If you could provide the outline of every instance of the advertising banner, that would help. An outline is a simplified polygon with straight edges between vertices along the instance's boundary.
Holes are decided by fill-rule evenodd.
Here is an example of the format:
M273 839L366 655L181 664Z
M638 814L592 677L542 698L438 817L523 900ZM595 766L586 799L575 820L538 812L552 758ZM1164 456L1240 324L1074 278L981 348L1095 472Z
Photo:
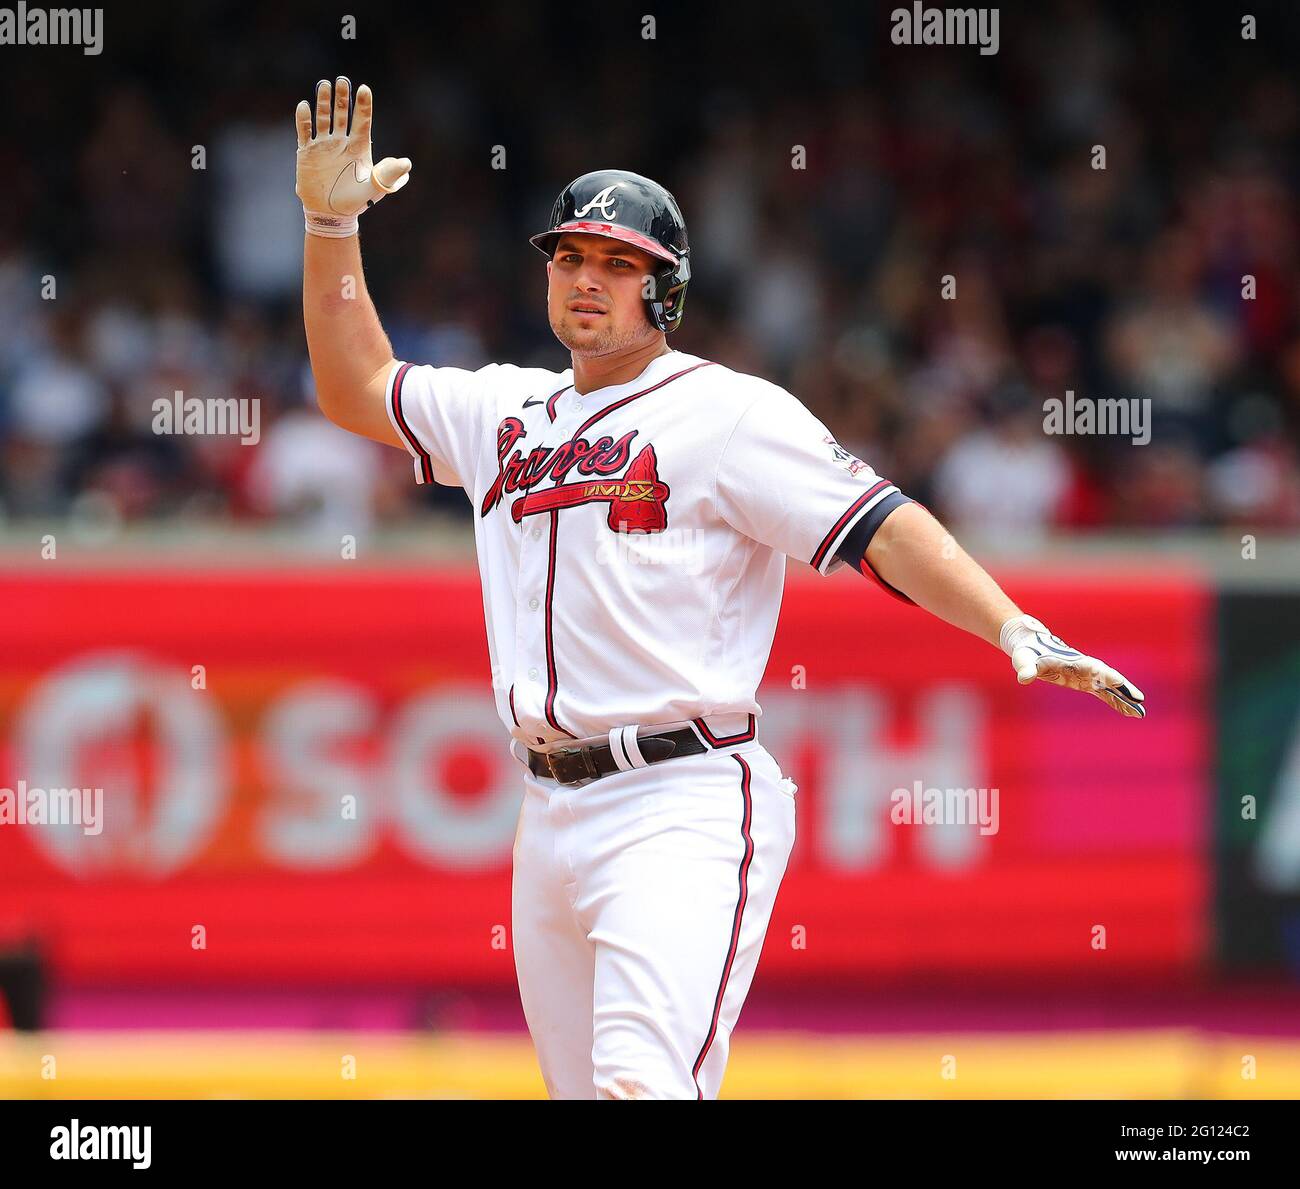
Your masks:
M511 983L510 866L521 779L494 708L478 577L471 569L69 572L61 567L0 577L0 939L35 938L48 951L57 978L109 984ZM792 566L781 623L760 697L759 739L797 784L798 839L764 950L763 978L868 980L911 975L1116 977L1187 970L1211 951L1210 657L1212 600L1192 577L1113 574L1082 581L1027 574L1000 574L1010 593L1073 644L1103 656L1145 689L1151 713L1145 721L1120 718L1096 699L1044 685L1019 687L1003 654L844 573L825 579Z

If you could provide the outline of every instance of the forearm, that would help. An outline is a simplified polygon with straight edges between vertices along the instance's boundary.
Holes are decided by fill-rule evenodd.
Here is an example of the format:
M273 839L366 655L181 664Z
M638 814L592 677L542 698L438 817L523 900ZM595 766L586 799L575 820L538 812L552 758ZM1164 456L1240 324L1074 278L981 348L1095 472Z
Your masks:
M321 410L332 420L348 426L367 416L367 387L378 374L386 371L393 361L393 352L365 285L358 235L332 239L309 233L305 235L303 300L304 322L311 365Z
M932 614L997 646L1002 624L1022 613L990 575L961 548L944 527L931 515L915 503L907 503L891 512L870 540L865 559L878 576Z

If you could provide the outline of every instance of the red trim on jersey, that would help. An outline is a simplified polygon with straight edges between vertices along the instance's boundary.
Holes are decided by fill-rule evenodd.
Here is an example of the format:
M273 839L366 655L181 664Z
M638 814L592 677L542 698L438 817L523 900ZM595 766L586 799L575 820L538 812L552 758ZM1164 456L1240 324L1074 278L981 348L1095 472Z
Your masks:
M823 539L810 562L814 569L819 569L831 545L857 513L873 498L886 488L894 485L887 479L881 479L853 502Z
M405 376L411 367L411 363L404 363L399 368L392 385L392 407L396 424L420 462L423 482L429 484L434 483L432 460L408 424L401 408L401 392Z
M557 391L548 398L546 404L546 410L550 421L554 423L556 416L554 406L557 399L573 385L569 385Z
M700 368L711 365L712 361L704 361L676 373L655 384L648 388L615 401L587 419L576 431L571 441L577 438L598 421L608 414L638 398L656 390Z
M545 707L546 719L551 726L571 738L577 738L559 724L554 714L554 704L558 690L558 679L554 654L552 613L553 609L558 511L551 510L551 528L545 606L545 631L548 689ZM606 415L640 397L654 391L699 368L710 365L711 361L704 361L684 369L645 389L613 402L587 419L574 433L569 440L570 444ZM563 480L553 483L552 488L561 486ZM566 388L555 394L557 398Z
M916 606L916 602L886 582L876 573L864 554L858 565L859 571L866 577L873 581L892 597L911 606Z
M751 713L748 717L748 729L735 735L723 737L714 737L703 718L697 718L692 721L708 743L714 748L720 748L735 745L753 740L756 732L756 716Z
M741 785L743 804L741 827L744 849L738 876L739 890L727 954L715 999L710 1028L693 1066L693 1074L699 1099L703 1100L703 1091L698 1082L698 1075L716 1034L726 988L738 947L742 918L748 895L748 874L754 851L754 845L750 830L752 822L752 800L750 786L750 769L742 757L732 754L742 770Z

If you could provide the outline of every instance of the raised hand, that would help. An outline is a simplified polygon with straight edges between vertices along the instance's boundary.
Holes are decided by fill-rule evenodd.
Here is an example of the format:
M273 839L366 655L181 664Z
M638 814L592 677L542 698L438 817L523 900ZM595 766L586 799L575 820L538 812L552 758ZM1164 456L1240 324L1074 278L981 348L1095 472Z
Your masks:
M372 92L364 83L357 89L351 129L347 128L352 85L347 78L340 75L333 87L323 79L316 86L315 134L312 129L312 108L305 100L298 104L295 115L298 147L296 192L304 206L307 232L326 237L345 237L356 233L358 215L407 183L412 165L411 159L387 157L373 166L370 139L373 108Z

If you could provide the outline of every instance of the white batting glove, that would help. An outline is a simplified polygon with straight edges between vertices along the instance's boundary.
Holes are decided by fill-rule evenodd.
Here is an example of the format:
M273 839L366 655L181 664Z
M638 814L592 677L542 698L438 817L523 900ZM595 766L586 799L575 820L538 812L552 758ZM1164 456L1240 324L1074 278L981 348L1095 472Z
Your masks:
M1036 679L1091 693L1121 714L1132 717L1145 717L1144 696L1138 688L1101 660L1083 654L1052 634L1038 619L1022 614L1005 622L1000 630L999 645L1010 657L1020 684L1030 684Z
M340 239L357 233L359 214L407 183L412 165L411 159L387 157L373 166L371 151L372 93L364 83L357 90L351 133L347 132L351 84L346 77L337 78L331 99L331 85L323 79L316 86L316 134L312 134L312 107L304 100L296 108L297 150L297 180L295 189L304 206L307 233Z

